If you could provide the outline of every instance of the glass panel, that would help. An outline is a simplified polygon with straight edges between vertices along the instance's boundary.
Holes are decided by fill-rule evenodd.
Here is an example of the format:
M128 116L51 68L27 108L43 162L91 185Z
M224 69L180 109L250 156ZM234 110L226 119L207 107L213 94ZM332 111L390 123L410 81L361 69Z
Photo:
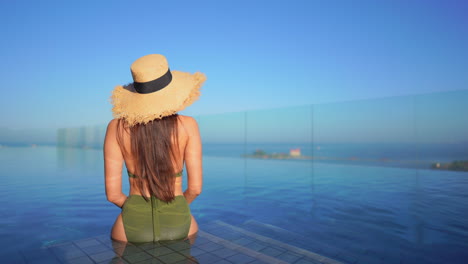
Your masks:
M199 126L203 144L203 155L208 156L241 157L244 151L245 133L245 112L239 112L235 113L230 113L215 115L208 115L196 117L199 121Z
M295 107L265 110L249 111L246 117L247 130L246 139L247 143L246 164L246 204L254 208L251 221L258 225L267 224L277 226L289 225L295 221L302 215L308 213L313 202L312 190L313 186L312 163L312 107L308 105Z
M409 97L394 97L381 99L356 101L328 104L315 105L314 118L314 136L316 160L322 162L356 165L385 166L415 167L417 163L417 155L415 151L415 132L413 99Z
M411 222L412 200L414 194L412 185L417 174L416 170L412 169L418 166L415 129L414 102L411 96L315 105L313 114L314 126L313 135L315 147L314 153L315 197L316 204L309 219L313 224L308 234L322 237L327 241L332 241L341 248L351 244L359 245L364 243L366 248L379 252L385 252L385 246L396 249L400 240L411 239L414 235L414 228L406 223ZM372 242L373 237L378 237L386 242L378 243ZM358 254L359 248L351 246L351 252Z
M439 163L440 169L449 163L459 160L468 160L468 91L452 91L454 92L439 93L419 95L414 97L415 104L416 124L416 141L419 142L420 148L418 154L422 163L426 167L430 167L435 163Z
M465 198L466 193L468 170L468 90L428 94L414 96L416 121L416 140L418 144L418 154L421 166L425 170L418 170L413 183L412 223L414 231L413 241L419 244L428 243L443 245L449 244L460 247L466 245L468 236L467 232L468 226L465 220L468 212L468 204Z
M204 189L203 194L198 197L196 202L191 207L193 214L197 216L197 220L202 223L220 219L225 219L227 214L230 214L230 219L236 223L240 223L246 220L244 195L246 182L245 179L245 162L242 155L245 151L245 112L214 115L206 115L197 117L203 145L203 161ZM218 208L213 211L212 208Z

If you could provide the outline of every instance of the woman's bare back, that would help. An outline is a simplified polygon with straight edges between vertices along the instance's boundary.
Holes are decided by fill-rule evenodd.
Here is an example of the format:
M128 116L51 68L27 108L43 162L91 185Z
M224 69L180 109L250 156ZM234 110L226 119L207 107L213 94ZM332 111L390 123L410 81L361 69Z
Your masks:
M176 160L173 162L173 166L177 172L183 171L184 161L184 154L189 136L190 130L194 128L187 123L187 119L191 118L191 117L179 115L177 124L178 128L177 139L172 138L173 146L178 148L175 152L176 156ZM123 141L123 145L121 148L123 153L127 153L124 156L125 164L129 172L133 174L137 171L134 156L130 151L131 147L130 136L128 133L124 133ZM130 195L142 195L149 196L147 187L143 190L139 190L135 183L135 178L129 178L130 186ZM175 196L183 194L182 187L182 177L174 177L175 186L174 191ZM174 140L177 140L177 144L175 144Z

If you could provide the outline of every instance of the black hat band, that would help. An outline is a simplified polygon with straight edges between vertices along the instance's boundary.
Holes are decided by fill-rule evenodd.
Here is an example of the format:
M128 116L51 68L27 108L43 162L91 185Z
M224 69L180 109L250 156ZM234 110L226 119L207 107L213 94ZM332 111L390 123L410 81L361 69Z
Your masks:
M146 82L134 82L133 85L136 91L137 92L141 94L146 94L155 92L160 90L164 88L168 85L169 85L172 80L172 75L170 71L170 69L168 69L168 70L165 74L158 78L154 80Z

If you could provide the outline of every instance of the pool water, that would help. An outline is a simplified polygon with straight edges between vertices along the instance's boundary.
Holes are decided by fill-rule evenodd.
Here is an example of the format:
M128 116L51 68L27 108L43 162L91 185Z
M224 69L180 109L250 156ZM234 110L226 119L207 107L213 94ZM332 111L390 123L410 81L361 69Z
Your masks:
M229 230L253 233L347 263L466 263L468 256L468 173L417 169L348 165L307 161L246 159L239 157L204 156L204 190L190 207L202 230L221 237ZM105 200L102 150L47 147L0 148L1 181L0 188L0 201L3 206L0 221L0 258L8 263L10 256L25 254L31 250L96 236L108 233L121 209ZM124 192L128 193L128 182L124 173Z

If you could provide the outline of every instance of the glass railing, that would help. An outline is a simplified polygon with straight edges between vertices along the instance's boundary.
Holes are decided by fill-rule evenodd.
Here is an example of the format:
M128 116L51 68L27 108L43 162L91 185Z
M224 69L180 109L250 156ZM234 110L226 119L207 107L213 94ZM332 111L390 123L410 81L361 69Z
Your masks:
M468 159L468 90L458 91L335 103L307 105L295 107L201 116L197 116L204 144L204 155L211 156L240 157L262 159L308 161L362 165L399 167L429 169L462 169L468 165L457 161Z
M294 107L197 116L204 146L204 155L211 156L280 160L291 160L305 162L315 162L430 169L467 170L468 150L468 90L354 101L298 106ZM102 148L106 125L58 129L57 134L57 147Z

